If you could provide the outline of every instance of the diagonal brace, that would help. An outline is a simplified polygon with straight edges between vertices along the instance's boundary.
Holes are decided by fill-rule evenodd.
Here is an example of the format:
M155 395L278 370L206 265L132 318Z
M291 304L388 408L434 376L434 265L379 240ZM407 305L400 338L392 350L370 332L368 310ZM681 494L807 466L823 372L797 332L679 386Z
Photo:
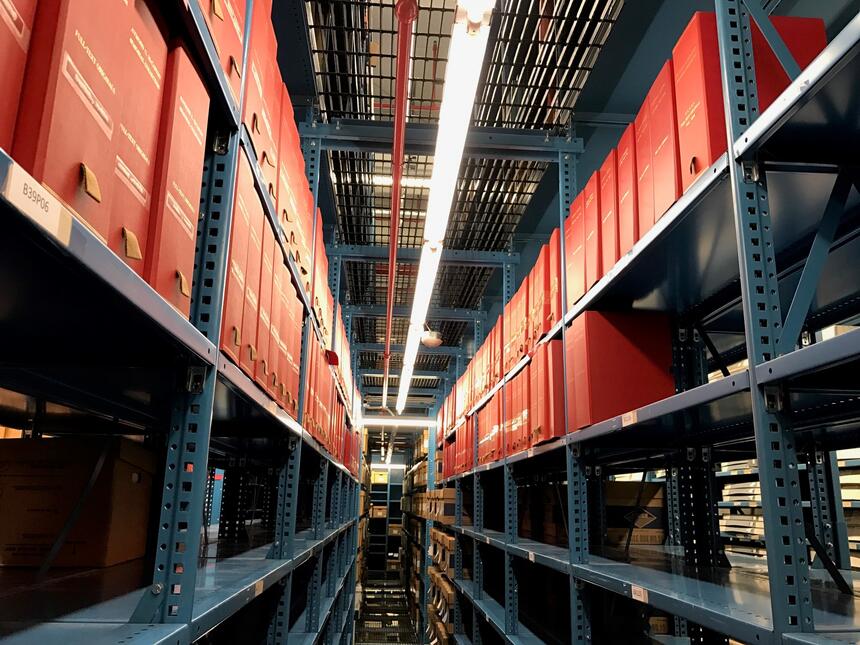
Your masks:
M781 334L776 340L777 354L781 355L793 350L807 316L824 266L844 209L852 184L852 177L843 169L838 174L820 222L819 227L808 256L788 312L785 318Z
M791 81L795 80L799 75L801 70L794 57L762 8L760 0L742 0L768 44Z

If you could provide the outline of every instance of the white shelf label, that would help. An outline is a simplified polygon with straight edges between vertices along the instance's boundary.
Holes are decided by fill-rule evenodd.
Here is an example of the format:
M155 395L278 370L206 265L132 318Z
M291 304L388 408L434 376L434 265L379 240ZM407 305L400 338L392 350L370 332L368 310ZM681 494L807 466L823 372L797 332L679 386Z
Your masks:
M53 236L65 246L69 243L71 231L71 215L54 196L24 171L19 165L11 163L3 191L4 198Z
M626 427L633 424L637 423L638 418L638 414L637 410L634 410L623 414L621 419L622 423L622 427Z
M631 588L631 595L632 599L636 600L643 603L648 603L648 591L642 587L633 585Z

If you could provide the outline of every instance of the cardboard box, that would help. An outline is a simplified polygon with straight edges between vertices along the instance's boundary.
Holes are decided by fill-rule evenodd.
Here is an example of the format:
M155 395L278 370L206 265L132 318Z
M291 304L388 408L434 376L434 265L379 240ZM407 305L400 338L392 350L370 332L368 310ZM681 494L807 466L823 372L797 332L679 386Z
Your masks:
M265 227L269 226L258 194L255 187L253 193L246 203L249 209L249 226L244 305L242 320L242 342L239 365L250 378L254 378L257 362L259 358L257 329L259 312L260 283L262 270L263 238Z
M167 44L145 0L130 0L123 19L114 27L124 31L118 55L123 64L121 74L117 80L118 92L121 100L115 162L112 180L114 184L108 240L109 247L133 269L143 277L148 249L148 236L153 205L152 194L155 183L159 140L159 129L162 119L164 87L168 54Z
M121 55L126 30L117 28L126 22L128 9L121 3L111 3L107 6L98 0L58 0L39 3L30 42L30 54L23 86L12 155L36 180L41 182L82 219L103 241L108 239L114 189L114 173L120 129L124 67L127 63Z
M653 172L654 220L659 220L681 195L681 176L678 149L677 121L675 113L675 99L672 61L668 60L664 65L654 82L649 92L647 101L650 109L651 155Z
M13 138L22 89L22 85L30 44L30 38L33 27L37 4L37 0L3 0L3 9L0 13L3 24L0 28L0 58L3 62L4 73L0 77L0 148L8 151L12 150Z
M533 446L565 435L564 400L564 348L561 340L553 340L538 347L530 366L530 438L529 445Z
M586 266L584 200L584 192L580 192L572 202L569 214L565 222L564 236L565 240L566 300L566 307L569 311L574 305L586 292Z
M628 253L639 238L637 175L636 156L635 124L630 124L626 129L619 142L617 149L617 189L618 211L619 252L619 258Z
M221 338L221 350L239 365L244 341L243 317L246 285L246 272L251 222L251 209L257 197L250 163L246 155L240 152L238 162L236 186L231 227L227 279L223 308Z
M620 481L606 481L604 492L606 508L607 527L606 544L623 547L632 528L631 545L661 545L665 538L665 489L663 484Z
M601 209L600 205L599 172L595 172L585 185L583 192L583 205L585 232L585 290L590 289L602 276L604 272L602 262L602 241L600 221Z
M205 17L226 78L234 99L238 103L241 92L242 78L245 68L244 63L245 15L246 5L244 0L197 0Z
M726 151L726 134L716 19L715 14L710 12L696 12L673 49L674 77L676 97L680 163L682 175L682 189L686 189ZM773 16L771 21L801 68L805 68L826 45L825 25L820 19ZM788 78L763 36L755 21L751 21L753 54L759 109L762 113L788 85Z
M163 109L154 195L154 207L150 223L148 252L146 256L145 277L156 291L187 318L190 313L191 286L193 281L195 248L200 201L210 98L205 86L184 48L176 45L170 52L165 83L165 99Z
M155 470L155 459L152 453L137 443L121 438L99 439L76 437L68 438L11 440L0 442L0 512L5 519L0 525L0 565L40 567L79 498L79 494L87 484L103 451L107 455L92 490L85 500L80 514L53 563L57 567L103 567L145 556L147 533L143 528L147 525Z
M670 322L665 315L642 312L630 313L616 313L588 311L574 319L571 331L565 335L566 351L568 358L568 399L574 398L572 429L579 429L624 413L675 394L674 380L671 372L672 358Z
M272 332L272 327L274 264L276 245L273 229L269 221L265 218L263 225L262 261L259 288L259 311L257 331L257 350L259 358L256 363L254 377L257 383L275 399L276 393L271 382L272 376L276 371L270 357L270 343ZM280 255L279 247L276 252Z
M619 233L617 187L617 159L616 150L612 149L607 156L599 171L600 197L601 262L602 266L602 273L608 272L619 259Z

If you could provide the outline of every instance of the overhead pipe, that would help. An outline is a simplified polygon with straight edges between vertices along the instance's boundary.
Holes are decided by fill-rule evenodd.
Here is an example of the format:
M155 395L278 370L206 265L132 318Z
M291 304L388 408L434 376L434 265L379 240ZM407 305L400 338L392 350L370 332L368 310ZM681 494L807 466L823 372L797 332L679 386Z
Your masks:
M407 114L413 26L418 13L417 0L396 0L395 11L398 21L398 36L395 84L395 105L392 162L391 210L389 237L389 250L385 346L383 357L384 365L382 407L387 410L388 385L391 351L391 335L393 323L394 291L397 263L397 253L399 234L400 196L405 146L405 134Z

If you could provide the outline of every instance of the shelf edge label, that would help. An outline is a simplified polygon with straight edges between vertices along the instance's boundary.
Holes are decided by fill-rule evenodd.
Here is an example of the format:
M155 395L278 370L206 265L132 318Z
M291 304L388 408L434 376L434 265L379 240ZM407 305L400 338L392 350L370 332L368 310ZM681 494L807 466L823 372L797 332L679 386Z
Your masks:
M648 591L642 587L633 585L631 587L631 598L640 602L644 603L648 603Z
M638 420L638 410L633 410L622 415L621 420L622 427L626 427L630 425L636 424Z
M55 238L64 246L68 246L71 235L71 215L52 194L36 181L17 164L10 163L5 184L2 193L4 198Z

